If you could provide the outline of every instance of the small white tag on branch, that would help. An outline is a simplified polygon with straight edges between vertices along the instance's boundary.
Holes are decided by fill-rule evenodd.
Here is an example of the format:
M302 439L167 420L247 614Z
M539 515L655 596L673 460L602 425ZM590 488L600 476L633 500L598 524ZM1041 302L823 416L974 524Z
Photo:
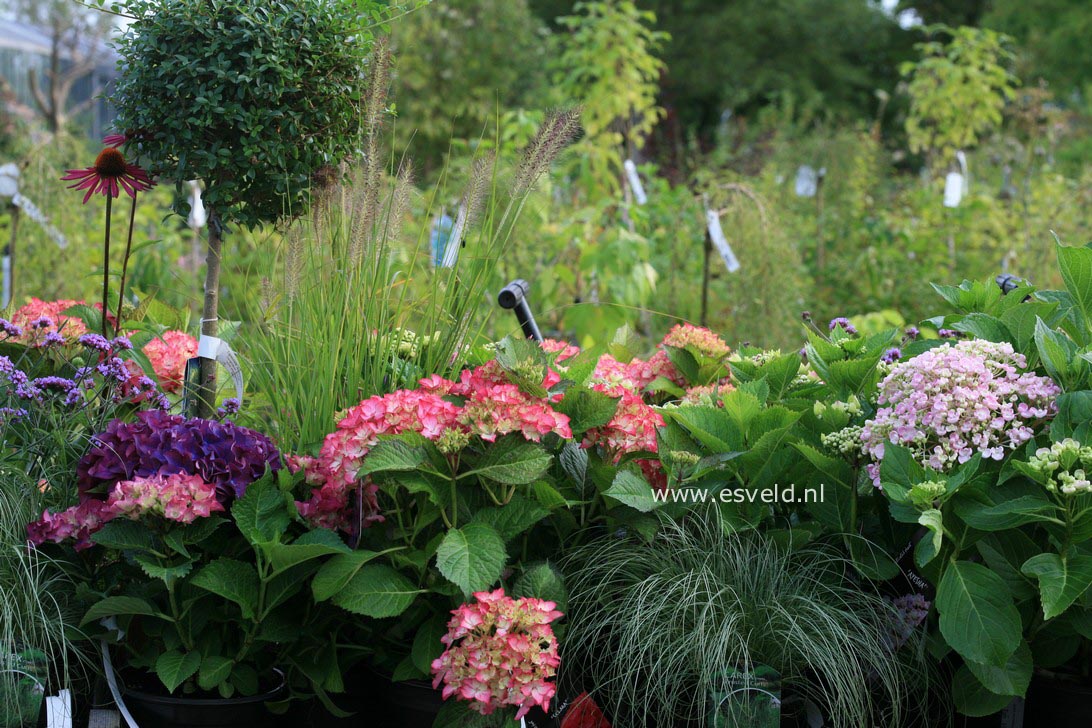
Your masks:
M643 205L647 203L647 196L637 170L636 165L632 159L626 159L624 163L624 167L629 185L633 192L635 200L638 205Z
M199 340L197 357L201 358L215 360L225 367L232 379L236 392L237 398L241 402L243 398L244 384L241 366L235 353L227 342L216 337L202 334Z
M731 273L737 272L741 266L725 236L721 227L719 214L714 210L706 209L707 228L710 239L717 250L727 269Z

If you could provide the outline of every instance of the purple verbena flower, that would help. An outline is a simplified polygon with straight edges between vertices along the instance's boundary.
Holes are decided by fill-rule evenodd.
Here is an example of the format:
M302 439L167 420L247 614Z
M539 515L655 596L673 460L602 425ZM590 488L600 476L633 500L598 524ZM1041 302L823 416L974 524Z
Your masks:
M106 338L99 334L90 333L82 335L77 339L78 343L86 347L94 349L106 353L110 353L112 349L110 343Z
M828 328L829 331L834 331L835 328L840 326L848 335L855 335L858 333L857 329L853 326L848 318L844 317L838 317L830 321Z
M19 326L5 319L0 318L0 331L3 331L8 337L15 338L20 338L23 334L23 329Z
M900 349L896 347L893 347L886 350L880 360L890 364L898 361L902 357L902 353Z

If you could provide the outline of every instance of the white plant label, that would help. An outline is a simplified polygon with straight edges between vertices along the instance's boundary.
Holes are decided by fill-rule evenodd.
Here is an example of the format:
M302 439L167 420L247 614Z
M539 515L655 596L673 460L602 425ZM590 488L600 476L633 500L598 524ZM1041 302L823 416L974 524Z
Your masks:
M200 187L198 182L196 180L188 182L191 190L190 201L190 212L188 218L188 224L191 229L196 230L203 228L207 222L207 214L202 200Z
M798 168L795 183L795 196L807 198L813 197L817 194L818 186L819 174L815 169L808 165L803 165Z
M946 176L944 194L944 206L950 208L958 207L964 194L964 176L958 172L951 172Z
M634 195L635 200L638 205L643 205L647 203L647 196L637 170L636 164L630 159L626 159L624 163L624 167L627 178Z
M710 239L720 255L727 269L731 273L736 273L740 268L740 264L725 236L721 227L719 214L714 210L707 210L707 228Z
M243 398L244 382L241 366L235 353L227 342L215 337L202 334L199 340L197 357L219 362L229 372L236 390L237 399L241 402Z
M468 212L465 205L460 205L455 222L452 228L445 247L441 267L448 268L452 268L456 265L464 234L467 222Z
M18 192L18 182L20 175L18 166L13 163L8 163L0 166L0 197L15 197Z
M73 728L74 724L71 692L66 689L62 689L57 696L46 697L46 706L47 728Z

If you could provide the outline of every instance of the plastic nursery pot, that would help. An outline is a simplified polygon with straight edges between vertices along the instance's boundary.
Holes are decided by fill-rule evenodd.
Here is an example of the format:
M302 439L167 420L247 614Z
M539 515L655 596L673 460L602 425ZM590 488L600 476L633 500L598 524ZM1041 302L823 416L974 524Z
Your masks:
M415 680L388 683L383 686L383 716L386 720L378 725L405 728L431 728L444 703L440 691L432 687L431 683Z
M279 670L275 670L274 687L264 693L252 696L229 698L172 697L142 691L126 685L123 689L124 702L141 728L239 728L268 724L272 719L265 703L282 698L286 688L285 674Z
M1035 675L1031 683L1024 708L1024 728L1087 728L1092 725L1092 681L1043 671Z

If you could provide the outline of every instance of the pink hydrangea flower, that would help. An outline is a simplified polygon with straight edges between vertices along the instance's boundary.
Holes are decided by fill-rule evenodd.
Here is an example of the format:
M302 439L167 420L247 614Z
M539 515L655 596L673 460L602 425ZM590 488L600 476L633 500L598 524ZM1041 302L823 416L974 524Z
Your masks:
M216 488L198 476L179 473L168 475L157 475L120 482L115 485L108 498L107 505L114 515L136 520L146 516L157 516L188 525L198 518L208 517L214 512L224 512L224 506L216 499Z
M556 363L560 363L577 355L580 353L580 348L567 342L551 339L544 339L541 343L542 349L548 353L556 353L557 355L554 360Z
M28 539L34 545L50 542L59 543L73 539L75 550L82 550L92 546L91 536L114 518L123 517L136 520L146 517L159 517L185 524L226 509L216 498L216 487L197 476L180 473L136 478L116 483L105 501L88 497L75 506L56 513L44 511L40 519L27 525Z
M717 384L695 387L688 389L679 404L696 405L709 405L717 407L724 407L723 397L736 388L729 380L723 380Z
M982 340L968 340L937 347L895 366L880 385L879 407L874 418L866 422L860 435L866 453L875 461L867 468L875 484L879 485L878 462L882 460L886 443L899 444L912 450L921 464L942 472L967 461L977 452L989 459L1000 460L1034 436L1036 427L1056 412L1055 399L1061 389L1050 379L1026 371L1026 359L1007 343L995 343Z
M515 719L520 721L534 705L546 710L555 693L553 679L560 664L557 640L549 623L562 616L555 603L534 598L515 599L505 596L503 588L490 592L474 593L476 602L462 605L452 612L447 634L440 639L447 649L431 664L435 689L443 685L442 694L445 700L453 696L471 702L471 709L488 716L499 707L513 706L517 708Z
M60 331L66 341L73 341L88 331L81 319L63 315L63 311L76 305L82 305L84 301L74 300L59 300L47 302L33 297L28 303L16 310L12 316L11 322L23 329L23 342L32 346L41 346L48 333ZM49 324L43 325L43 319L47 319ZM97 307L101 309L101 303Z
M708 329L684 323L674 326L665 336L661 345L677 348L690 348L708 357L716 359L723 358L729 354L730 348L726 342L716 334Z
M195 338L182 331L170 330L148 342L142 350L150 361L163 392L177 392L183 384L185 368L187 360L197 355L198 343Z
M587 431L583 443L584 447L602 447L606 461L617 463L626 453L657 451L657 428L664 425L663 417L657 410L645 403L640 396L631 391L623 389L614 417L607 425ZM595 385L594 388L613 396L609 385Z

